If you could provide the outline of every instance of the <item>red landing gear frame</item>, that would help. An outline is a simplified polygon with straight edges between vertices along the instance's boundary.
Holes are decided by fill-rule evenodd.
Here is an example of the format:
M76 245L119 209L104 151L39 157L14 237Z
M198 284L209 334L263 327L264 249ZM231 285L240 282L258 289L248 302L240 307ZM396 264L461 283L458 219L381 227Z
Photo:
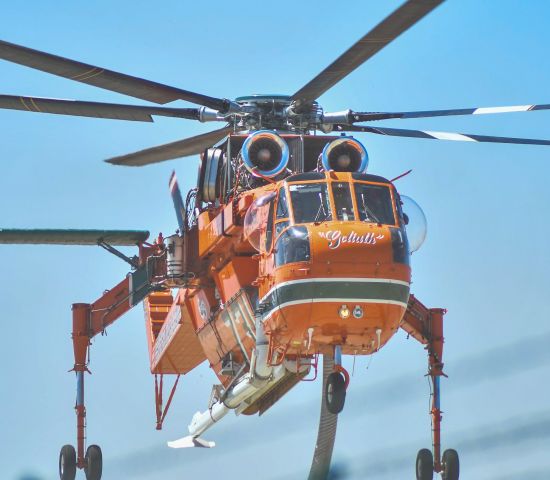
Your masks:
M89 350L92 338L99 334L103 334L108 327L140 301L150 291L148 282L137 283L130 274L111 290L105 291L103 295L92 304L78 303L72 305L73 326L72 335L75 362L72 371L76 372L77 388L77 393L75 409L77 420L77 450L71 445L62 446L59 459L59 474L61 480L75 480L77 469L83 469L87 480L100 480L102 475L102 453L100 447L96 445L91 445L86 448L86 413L84 389L85 373L91 373L88 368ZM140 268L146 264L147 258L159 252L159 245L147 245L139 244ZM158 417L159 408L158 403L162 403L162 395L157 387L156 391L157 409L157 426L162 425L166 410Z
M459 480L459 459L457 451L452 449L445 450L441 455L441 426L442 414L440 406L440 376L446 376L443 372L443 346L444 342L443 329L443 317L447 310L442 309L428 309L411 294L408 306L401 326L408 334L427 347L428 355L428 374L432 383L431 406L432 434L432 450L422 449L418 452L416 464L416 480L432 480L434 472L441 474L443 480Z

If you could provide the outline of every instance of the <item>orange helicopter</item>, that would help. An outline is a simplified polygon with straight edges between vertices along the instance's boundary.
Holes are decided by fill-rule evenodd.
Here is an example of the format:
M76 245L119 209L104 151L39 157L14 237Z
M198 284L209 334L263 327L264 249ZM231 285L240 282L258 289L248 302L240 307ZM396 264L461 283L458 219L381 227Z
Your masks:
M161 429L181 376L207 361L219 379L203 412L196 412L189 425L189 435L167 444L174 448L215 446L201 436L230 411L245 415L262 414L302 381L318 377L319 357L323 356L323 415L332 419L343 410L350 378L341 361L342 355L372 355L384 347L400 327L426 347L428 354L428 371L433 387L431 415L433 434L433 448L419 450L416 462L416 479L431 480L436 471L446 480L459 479L459 457L453 448L441 452L440 378L443 374L443 308L428 308L411 294L410 254L421 246L427 231L423 210L410 198L400 195L393 181L367 172L368 154L362 143L344 132L364 132L391 136L481 142L550 145L550 141L377 127L357 124L388 119L500 113L549 109L550 105L535 105L408 112L324 112L316 99L444 1L440 0L408 0L294 95L253 95L230 100L202 95L1 41L0 55L3 59L84 83L161 104L181 99L201 106L195 109L112 104L0 95L0 108L125 120L151 121L154 115L225 123L223 129L107 160L114 165L140 166L196 154L201 155L197 186L182 197L175 174L168 181L180 228L172 235L147 242L150 232L99 230L0 230L0 243L40 243L98 245L129 263L131 271L123 280L92 303L73 303L73 340L77 386L77 448L67 444L60 450L59 471L61 480L74 480L77 469L84 469L87 480L99 480L102 475L102 451L96 444L86 447L84 385L91 341L136 304L144 303L151 370L155 377L157 429ZM322 461L315 457L310 479L327 477L331 448ZM165 375L177 376L166 403L163 397ZM114 247L137 244L137 255L130 258Z

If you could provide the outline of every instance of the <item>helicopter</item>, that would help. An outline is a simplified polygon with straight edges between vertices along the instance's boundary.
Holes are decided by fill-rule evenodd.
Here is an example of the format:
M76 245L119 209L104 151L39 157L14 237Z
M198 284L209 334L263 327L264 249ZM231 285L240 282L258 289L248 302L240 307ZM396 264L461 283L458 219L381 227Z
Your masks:
M374 54L370 39L390 33L394 37L442 2L408 2L403 6L314 80L293 95L255 95L232 100L207 98L191 92L164 90L166 101L170 93L203 106L196 109L122 106L3 96L3 107L43 112L147 120L148 115L165 115L202 121L219 121L228 125L209 134L113 159L110 163L136 166L193 154L202 155L197 188L183 200L174 176L170 182L180 232L147 244L147 232L79 231L2 231L2 242L81 244L97 244L121 257L115 245L139 244L138 258L122 258L133 267L130 276L94 304L74 304L75 369L82 394L89 339L106 328L127 309L144 301L149 321L152 370L159 375L185 373L207 358L222 382L214 391L206 414L192 420L190 436L175 445L210 445L200 437L214 419L232 409L245 413L261 412L297 383L300 377L317 368L316 358L320 353L334 358L335 370L327 383L325 399L332 414L342 410L348 379L338 360L342 354L371 354L384 346L399 326L430 348L430 372L435 388L442 373L442 310L426 308L409 294L410 272L407 263L411 250L407 228L416 210L397 191L392 181L366 173L368 154L360 142L351 137L331 136L329 132L360 132L420 138L549 145L549 141L410 131L354 124L375 120L540 110L549 106L543 105L420 112L375 113L350 111L325 113L314 100ZM152 100L152 96L119 86L134 80L88 65L84 65L3 42L0 49L2 58L87 83ZM85 411L83 402L77 404L79 439L77 466L73 466L71 448L65 448L61 456L62 478L70 478L75 467L84 468L89 478L97 478L102 453L96 446L84 454L83 434ZM433 460L424 450L417 460L417 477L426 479L429 471L442 471L448 479L458 475L458 459L453 451L441 460L436 446ZM382 298L365 296L365 291L383 291ZM437 433L437 389L434 398L434 422ZM174 369L172 353L184 356ZM137 90L154 86L137 81ZM337 298L327 297L342 288ZM325 135L309 135L316 129ZM173 298L170 289L179 289Z

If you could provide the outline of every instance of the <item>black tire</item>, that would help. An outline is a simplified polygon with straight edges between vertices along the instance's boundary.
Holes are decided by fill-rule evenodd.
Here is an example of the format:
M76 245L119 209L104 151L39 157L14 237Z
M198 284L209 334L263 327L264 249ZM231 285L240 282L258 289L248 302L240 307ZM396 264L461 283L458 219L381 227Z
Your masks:
M327 410L333 414L338 414L343 410L346 396L346 391L345 380L342 374L338 372L332 372L327 378L325 389L325 399Z
M85 457L86 459L85 475L87 480L100 480L102 475L102 453L100 447L96 445L90 445L87 449Z
M434 463L433 456L431 451L427 449L420 449L417 455L416 464L416 480L433 480L434 470Z
M442 480L458 480L460 467L459 462L459 457L457 451L453 449L448 449L443 453L442 460L442 465L443 469L442 474Z
M77 467L76 462L76 453L75 448L71 445L64 445L60 451L59 462L59 472L60 480L74 480L76 476L76 471Z

